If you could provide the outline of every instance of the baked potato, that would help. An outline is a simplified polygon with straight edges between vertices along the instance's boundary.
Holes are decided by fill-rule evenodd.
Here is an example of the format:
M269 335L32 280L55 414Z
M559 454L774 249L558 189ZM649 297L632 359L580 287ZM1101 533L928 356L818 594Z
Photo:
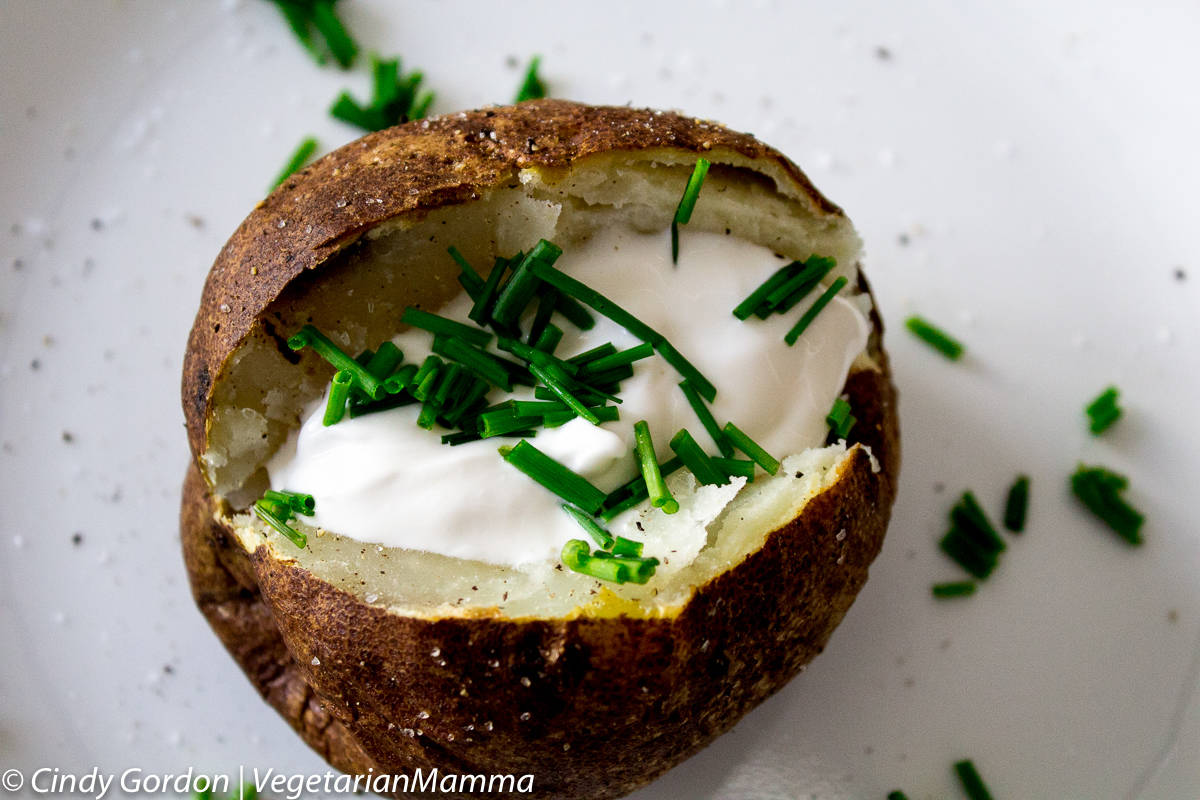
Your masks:
M880 320L858 265L860 241L842 211L818 192L792 161L748 135L673 113L544 100L411 122L350 143L288 179L250 214L221 251L207 280L185 358L182 394L191 453L181 508L182 545L195 600L219 637L264 697L334 768L355 774L532 775L533 797L617 798L643 785L703 747L800 671L824 646L865 581L886 531L899 468L898 420ZM248 512L271 483L267 464L326 391L333 369L311 353L290 348L287 340L306 323L335 335L352 352L395 336L404 308L442 309L462 291L448 245L479 265L530 247L543 237L568 247L612 226L666 231L698 156L712 164L684 237L694 231L738 237L791 259L831 256L866 318L869 332L840 389L858 420L849 433L784 460L785 470L741 487L727 509L709 525L702 553L643 584L606 582L558 568L531 571L406 548L363 543L331 531L313 531L299 548Z

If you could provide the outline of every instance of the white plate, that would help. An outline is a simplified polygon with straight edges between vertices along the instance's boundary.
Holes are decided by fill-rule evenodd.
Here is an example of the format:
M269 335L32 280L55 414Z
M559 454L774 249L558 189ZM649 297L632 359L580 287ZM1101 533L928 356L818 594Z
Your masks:
M638 794L638 798L840 797L959 796L949 765L970 756L998 798L1194 798L1200 796L1200 530L1194 505L1200 480L1200 248L1198 234L1200 6L1123 10L1125 4L957 3L808 5L759 2L641 4L409 3L346 1L344 18L365 44L424 70L441 112L509 99L528 55L539 51L554 94L590 101L676 107L757 133L793 156L856 221L868 246L867 268L884 311L902 402L904 468L891 532L864 591L822 657L714 745ZM240 765L316 775L326 768L257 697L192 606L177 548L177 492L187 455L177 395L182 350L208 264L302 136L316 134L328 150L356 135L324 112L342 86L365 94L368 77L311 64L268 3L9 2L0 7L0 176L0 434L0 642L0 769L235 772ZM946 603L930 599L929 584L961 575L935 548L954 498L970 487L995 515L1016 472L1034 477L1030 523L974 598ZM1081 510L1065 483L1078 461L1109 465L1131 476L1130 499L1146 512L1145 546L1132 550ZM919 311L967 341L969 357L953 365L911 338L899 323ZM1110 382L1121 387L1127 417L1101 439L1085 433L1081 407Z

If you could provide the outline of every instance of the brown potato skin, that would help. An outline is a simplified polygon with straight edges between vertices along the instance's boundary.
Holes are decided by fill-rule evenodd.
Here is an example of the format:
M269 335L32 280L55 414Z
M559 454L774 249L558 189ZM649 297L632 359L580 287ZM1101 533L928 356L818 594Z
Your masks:
M881 369L854 372L844 388L859 419L849 440L869 447L882 468L876 473L864 449L856 449L835 484L811 500L796 519L769 535L763 547L701 588L674 618L509 619L494 617L420 619L373 607L261 548L249 555L214 515L218 509L194 461L185 482L181 520L185 560L197 603L220 638L268 702L334 767L351 773L411 773L418 768L469 774L534 774L534 797L615 798L645 784L700 749L800 671L823 647L864 583L887 528L899 467L897 404L876 314L870 352ZM564 167L580 155L615 148L679 147L696 152L718 146L783 163L825 213L839 214L784 157L749 137L671 114L623 109L594 109L560 101L540 101L516 107L441 118L430 123L441 143L412 143L425 132L412 124L369 136L332 154L290 181L251 215L225 248L210 275L185 362L184 403L193 455L203 453L214 378L265 307L295 278L383 219L469 199L478 187L509 178L525 163ZM385 196L385 203L351 203L338 213L333 198ZM450 160L466 164L466 174L448 178Z

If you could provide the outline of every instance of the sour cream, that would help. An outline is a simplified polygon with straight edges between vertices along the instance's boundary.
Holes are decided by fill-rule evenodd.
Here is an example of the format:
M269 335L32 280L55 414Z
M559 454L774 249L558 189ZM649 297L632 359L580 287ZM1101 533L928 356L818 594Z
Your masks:
M739 322L730 310L784 263L768 249L730 236L685 230L678 266L671 263L668 234L645 234L615 227L565 251L555 266L612 299L662 334L718 388L712 411L719 425L731 420L777 458L823 444L827 433L825 416L844 385L851 364L866 345L870 325L854 300L836 296L791 348L782 338L820 291L785 315ZM322 425L322 400L267 465L272 488L308 492L317 500L313 525L359 541L511 566L558 559L563 543L584 533L561 508L563 501L502 460L497 449L515 440L494 438L451 447L440 443L441 428L429 431L416 426L417 405ZM633 423L647 419L661 462L673 455L666 443L684 426L710 454L718 452L678 386L682 377L657 354L634 364L634 376L621 382L620 420L596 426L577 418L557 428L539 430L530 443L608 492L635 476ZM610 341L621 349L639 344L630 333L598 314L594 329L585 332L556 317L565 334L555 353L565 358ZM732 487L707 487L676 516L697 530L692 551L703 546L704 527L732 496ZM409 363L421 361L430 351L432 336L412 329L394 338ZM612 532L643 540L635 525L636 512L628 512L610 525ZM437 312L466 322L471 300L463 295ZM507 396L498 390L488 396L495 403ZM645 555L657 555L648 542Z

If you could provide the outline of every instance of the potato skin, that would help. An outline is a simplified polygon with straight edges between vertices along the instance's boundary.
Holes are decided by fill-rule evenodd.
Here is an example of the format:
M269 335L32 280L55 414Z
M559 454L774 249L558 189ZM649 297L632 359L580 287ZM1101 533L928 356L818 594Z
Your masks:
M865 449L855 449L835 484L811 500L795 520L768 535L764 547L701 587L678 615L655 618L417 618L374 607L261 548L248 555L225 525L194 459L185 482L181 520L185 560L196 601L219 637L270 704L334 767L351 773L408 773L435 768L443 773L535 775L533 797L609 798L625 796L699 750L801 670L823 647L866 580L869 565L881 547L896 489L900 453L896 401L877 314L871 315L875 328L869 349L880 369L853 372L844 388L859 419L849 443L868 446L882 468L875 472ZM192 453L203 454L215 380L262 310L297 276L316 267L378 222L468 200L527 166L565 167L584 155L615 149L680 148L700 154L715 147L780 163L821 213L841 215L786 158L750 137L673 114L537 100L520 106L455 115L381 132L342 148L288 181L252 213L222 251L208 279L185 361L183 399Z

